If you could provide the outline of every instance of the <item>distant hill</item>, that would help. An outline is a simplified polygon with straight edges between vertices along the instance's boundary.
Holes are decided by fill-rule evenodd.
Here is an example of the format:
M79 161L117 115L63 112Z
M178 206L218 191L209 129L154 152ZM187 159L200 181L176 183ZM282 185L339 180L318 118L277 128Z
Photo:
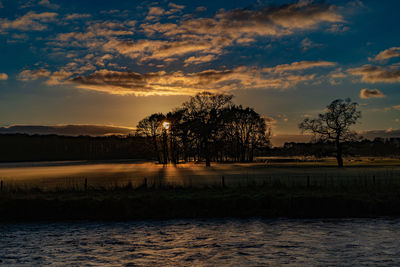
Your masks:
M15 126L4 127L0 127L0 134L12 134L19 133L32 135L35 134L46 135L51 134L71 136L87 135L92 136L120 135L126 135L134 132L134 128L113 126L99 125L59 125L51 126L29 125L13 125Z

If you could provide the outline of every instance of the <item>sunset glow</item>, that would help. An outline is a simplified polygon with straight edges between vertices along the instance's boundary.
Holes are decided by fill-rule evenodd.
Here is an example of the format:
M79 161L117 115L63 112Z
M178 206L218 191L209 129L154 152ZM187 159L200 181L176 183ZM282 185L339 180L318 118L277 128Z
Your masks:
M42 1L38 0L24 1L0 0L0 128L21 125L45 126L64 125L101 125L134 128L140 119L154 112L167 112L197 93L206 90L211 92L233 94L235 103L252 107L274 124L272 134L278 139L298 140L300 133L296 125L305 117L317 115L323 105L335 99L348 97L359 103L364 115L356 129L368 133L373 130L387 137L387 130L395 131L400 128L399 95L397 88L400 82L399 69L400 43L398 11L399 1L385 1L385 5L377 1L295 1L285 0L263 1L173 1L154 2L148 1L84 1L77 6L69 1L58 0ZM126 130L116 129L124 135ZM87 134L83 129L79 134Z

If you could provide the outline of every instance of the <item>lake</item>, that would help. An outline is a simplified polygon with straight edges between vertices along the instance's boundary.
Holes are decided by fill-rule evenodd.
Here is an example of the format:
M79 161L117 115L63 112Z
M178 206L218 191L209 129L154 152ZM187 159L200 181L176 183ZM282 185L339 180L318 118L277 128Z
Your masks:
M230 266L301 265L305 266L316 265L400 265L400 219L381 219L294 220L284 219L264 220L258 219L184 220L125 222L89 222L6 224L0 225L0 265L33 266L52 264L56 266L97 266L101 265L124 266Z

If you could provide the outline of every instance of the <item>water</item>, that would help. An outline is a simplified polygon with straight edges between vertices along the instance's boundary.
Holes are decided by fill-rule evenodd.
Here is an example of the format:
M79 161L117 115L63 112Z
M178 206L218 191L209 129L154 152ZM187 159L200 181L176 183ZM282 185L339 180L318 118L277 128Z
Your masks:
M98 223L91 222L77 223L10 224L0 225L0 265L23 266L37 266L51 264L55 266L198 266L231 266L300 265L304 266L315 265L400 265L400 219L362 219L328 220L261 220L257 219L245 220L230 219L228 220L186 220Z

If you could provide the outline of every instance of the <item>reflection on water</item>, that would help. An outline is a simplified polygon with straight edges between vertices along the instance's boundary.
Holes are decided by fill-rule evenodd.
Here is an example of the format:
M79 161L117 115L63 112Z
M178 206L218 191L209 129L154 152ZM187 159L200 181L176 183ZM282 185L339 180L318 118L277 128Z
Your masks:
M113 223L61 223L0 225L0 265L45 265L50 264L67 266L86 265L141 266L167 265L174 266L256 266L292 264L305 266L314 265L400 265L400 220L378 219L328 220L253 220L180 220L156 222L147 221L139 222Z

